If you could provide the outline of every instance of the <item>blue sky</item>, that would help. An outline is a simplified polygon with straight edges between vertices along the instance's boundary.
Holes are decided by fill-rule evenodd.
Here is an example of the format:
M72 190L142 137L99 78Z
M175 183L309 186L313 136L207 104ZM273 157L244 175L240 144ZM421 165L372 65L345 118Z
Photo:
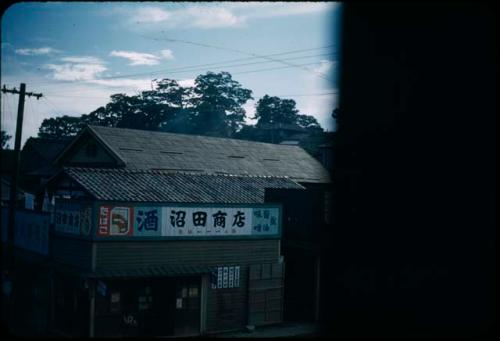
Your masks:
M211 71L229 71L242 86L252 90L254 99L245 105L248 118L253 116L256 101L265 94L294 99L301 113L315 116L325 129L334 130L334 123L330 114L337 101L336 77L340 4L332 2L125 2L92 3L51 2L47 3L17 3L8 8L2 17L1 56L1 84L18 88L21 82L27 83L27 91L44 93L43 99L26 98L25 121L23 128L23 142L30 136L35 136L44 118L66 115L77 116L88 113L107 103L111 94L120 93L134 94L142 90L151 89L153 79L169 78L176 79L186 86L193 85L195 76ZM18 95L2 94L2 129L14 136Z

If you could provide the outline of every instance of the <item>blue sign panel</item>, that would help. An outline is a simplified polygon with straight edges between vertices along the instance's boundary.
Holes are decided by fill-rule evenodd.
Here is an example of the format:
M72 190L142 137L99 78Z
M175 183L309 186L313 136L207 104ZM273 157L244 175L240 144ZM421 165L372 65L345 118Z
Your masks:
M161 236L162 216L161 207L134 207L134 215L135 219L134 224L134 236Z
M14 240L15 246L34 252L44 255L48 254L49 223L50 215L47 213L39 212L28 210L16 210L15 221L15 229ZM8 209L3 207L2 212L2 241L5 242L7 235Z
M252 235L272 235L278 233L279 219L279 210L276 208L264 208L260 209L253 209L253 222Z

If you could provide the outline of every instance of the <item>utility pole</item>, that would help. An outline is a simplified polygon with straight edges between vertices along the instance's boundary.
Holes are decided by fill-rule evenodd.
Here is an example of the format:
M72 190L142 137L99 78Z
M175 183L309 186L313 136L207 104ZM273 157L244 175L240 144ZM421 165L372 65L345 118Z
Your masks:
M38 99L43 96L41 93L26 92L26 87L25 83L21 83L19 92L16 88L8 89L4 85L1 91L5 93L19 94L18 112L17 117L15 140L15 146L14 151L15 155L14 160L14 168L12 176L12 181L10 187L10 196L8 220L6 258L6 268L3 274L3 291L7 296L7 316L11 317L13 310L13 303L12 296L14 277L12 273L14 268L14 240L16 199L17 195L20 163L20 147L21 143L24 108L25 96L34 96Z

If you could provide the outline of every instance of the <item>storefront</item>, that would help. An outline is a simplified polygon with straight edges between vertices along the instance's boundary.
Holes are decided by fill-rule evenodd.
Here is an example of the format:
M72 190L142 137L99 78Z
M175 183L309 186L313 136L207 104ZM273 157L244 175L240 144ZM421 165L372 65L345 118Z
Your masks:
M79 199L56 199L54 216L53 251L54 309L53 318L54 326L61 334L98 337L115 336L191 336L241 329L248 324L261 325L281 322L283 317L283 261L280 255L281 221L281 204L263 202L264 187L278 184L283 187L302 188L289 179L264 177L233 177L198 175L155 174L156 178L203 178L203 182L198 184L198 192L204 192L204 183L211 186L216 182L223 187L226 194L211 203L199 198L197 203L173 202L171 197L163 196L164 202L130 200L124 193L115 193L113 198L102 181L99 186L81 181L72 190L88 193ZM70 178L77 179L76 173L88 175L92 170L80 169L75 171L65 170ZM132 175L139 187L149 173L139 172ZM117 176L124 175L130 180L131 172L113 170L115 182ZM262 192L255 197L258 187Z
M116 280L100 280L96 281L95 310L95 336L147 336L188 335L196 335L200 334L201 300L201 277L197 276L187 277L131 278Z

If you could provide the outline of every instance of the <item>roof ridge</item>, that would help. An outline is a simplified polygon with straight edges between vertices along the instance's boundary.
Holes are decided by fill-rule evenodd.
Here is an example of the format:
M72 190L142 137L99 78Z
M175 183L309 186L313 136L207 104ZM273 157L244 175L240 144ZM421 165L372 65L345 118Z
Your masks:
M198 138L204 138L218 140L226 140L241 141L250 143L255 144L276 146L283 147L297 147L299 146L284 145L266 142L257 141L242 139L238 139L230 137L218 137L214 136L193 134L179 133L150 130L138 129L113 127L94 125L88 125L88 127L92 128L116 130L123 130L137 132L144 132L157 134L176 135L193 137Z
M62 169L72 171L95 172L103 173L108 172L130 174L150 174L173 175L191 175L195 176L216 177L229 177L252 178L274 178L291 179L290 176L284 175L239 174L225 173L221 174L211 173L201 173L197 172L181 171L164 170L158 169L141 169L119 168L106 168L90 167L66 166Z

